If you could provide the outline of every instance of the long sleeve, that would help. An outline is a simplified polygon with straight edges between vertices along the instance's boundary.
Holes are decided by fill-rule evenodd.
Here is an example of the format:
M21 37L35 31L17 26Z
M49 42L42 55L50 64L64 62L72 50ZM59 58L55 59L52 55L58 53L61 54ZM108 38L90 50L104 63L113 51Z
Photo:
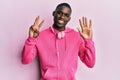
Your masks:
M94 66L95 62L95 52L94 41L93 43L92 39L86 39L85 41L84 39L80 45L79 56L81 60L84 64L90 68L92 68Z
M37 54L36 43L36 39L34 38L29 37L25 42L25 43L22 53L22 62L23 64L27 64L31 62L35 57Z

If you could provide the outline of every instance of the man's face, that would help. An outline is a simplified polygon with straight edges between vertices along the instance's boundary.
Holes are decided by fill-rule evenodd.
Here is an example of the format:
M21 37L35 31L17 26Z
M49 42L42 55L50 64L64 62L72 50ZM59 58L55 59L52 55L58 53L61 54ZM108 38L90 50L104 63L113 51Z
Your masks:
M55 10L53 14L54 18L54 25L59 28L63 28L64 26L64 29L66 25L69 21L71 17L70 18L71 14L71 10L67 7L63 6L58 7L56 10Z

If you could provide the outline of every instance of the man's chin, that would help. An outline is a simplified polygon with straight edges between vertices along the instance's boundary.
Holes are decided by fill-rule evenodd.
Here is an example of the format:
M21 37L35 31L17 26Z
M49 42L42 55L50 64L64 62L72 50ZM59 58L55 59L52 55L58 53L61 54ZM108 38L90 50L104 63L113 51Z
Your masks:
M65 25L63 24L58 24L56 25L60 28L65 27Z

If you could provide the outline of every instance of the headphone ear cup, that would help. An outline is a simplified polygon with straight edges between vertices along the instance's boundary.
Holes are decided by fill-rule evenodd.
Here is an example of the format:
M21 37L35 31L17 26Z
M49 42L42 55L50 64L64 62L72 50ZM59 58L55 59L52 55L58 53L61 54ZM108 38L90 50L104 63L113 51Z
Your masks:
M53 30L53 27L51 27L51 31L55 34L58 39L64 38L65 34L65 32L64 31L60 32L59 31L56 35L54 28Z
M65 32L63 30L61 33L61 37L64 38L65 34Z
M65 34L65 32L63 30L61 33L60 31L57 35L57 38L60 39L64 38Z
M61 35L60 31L57 35L57 38L60 39L61 39Z

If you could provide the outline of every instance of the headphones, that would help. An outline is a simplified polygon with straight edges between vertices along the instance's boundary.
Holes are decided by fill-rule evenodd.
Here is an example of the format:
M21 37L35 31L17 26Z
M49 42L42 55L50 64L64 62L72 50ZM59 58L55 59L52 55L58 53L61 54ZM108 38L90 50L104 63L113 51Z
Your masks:
M58 39L61 39L65 37L65 32L63 31L56 33L54 28L52 26L51 28L52 32L56 35Z
M64 38L65 34L65 32L63 30L62 32L58 32L57 34L57 38L60 39Z

